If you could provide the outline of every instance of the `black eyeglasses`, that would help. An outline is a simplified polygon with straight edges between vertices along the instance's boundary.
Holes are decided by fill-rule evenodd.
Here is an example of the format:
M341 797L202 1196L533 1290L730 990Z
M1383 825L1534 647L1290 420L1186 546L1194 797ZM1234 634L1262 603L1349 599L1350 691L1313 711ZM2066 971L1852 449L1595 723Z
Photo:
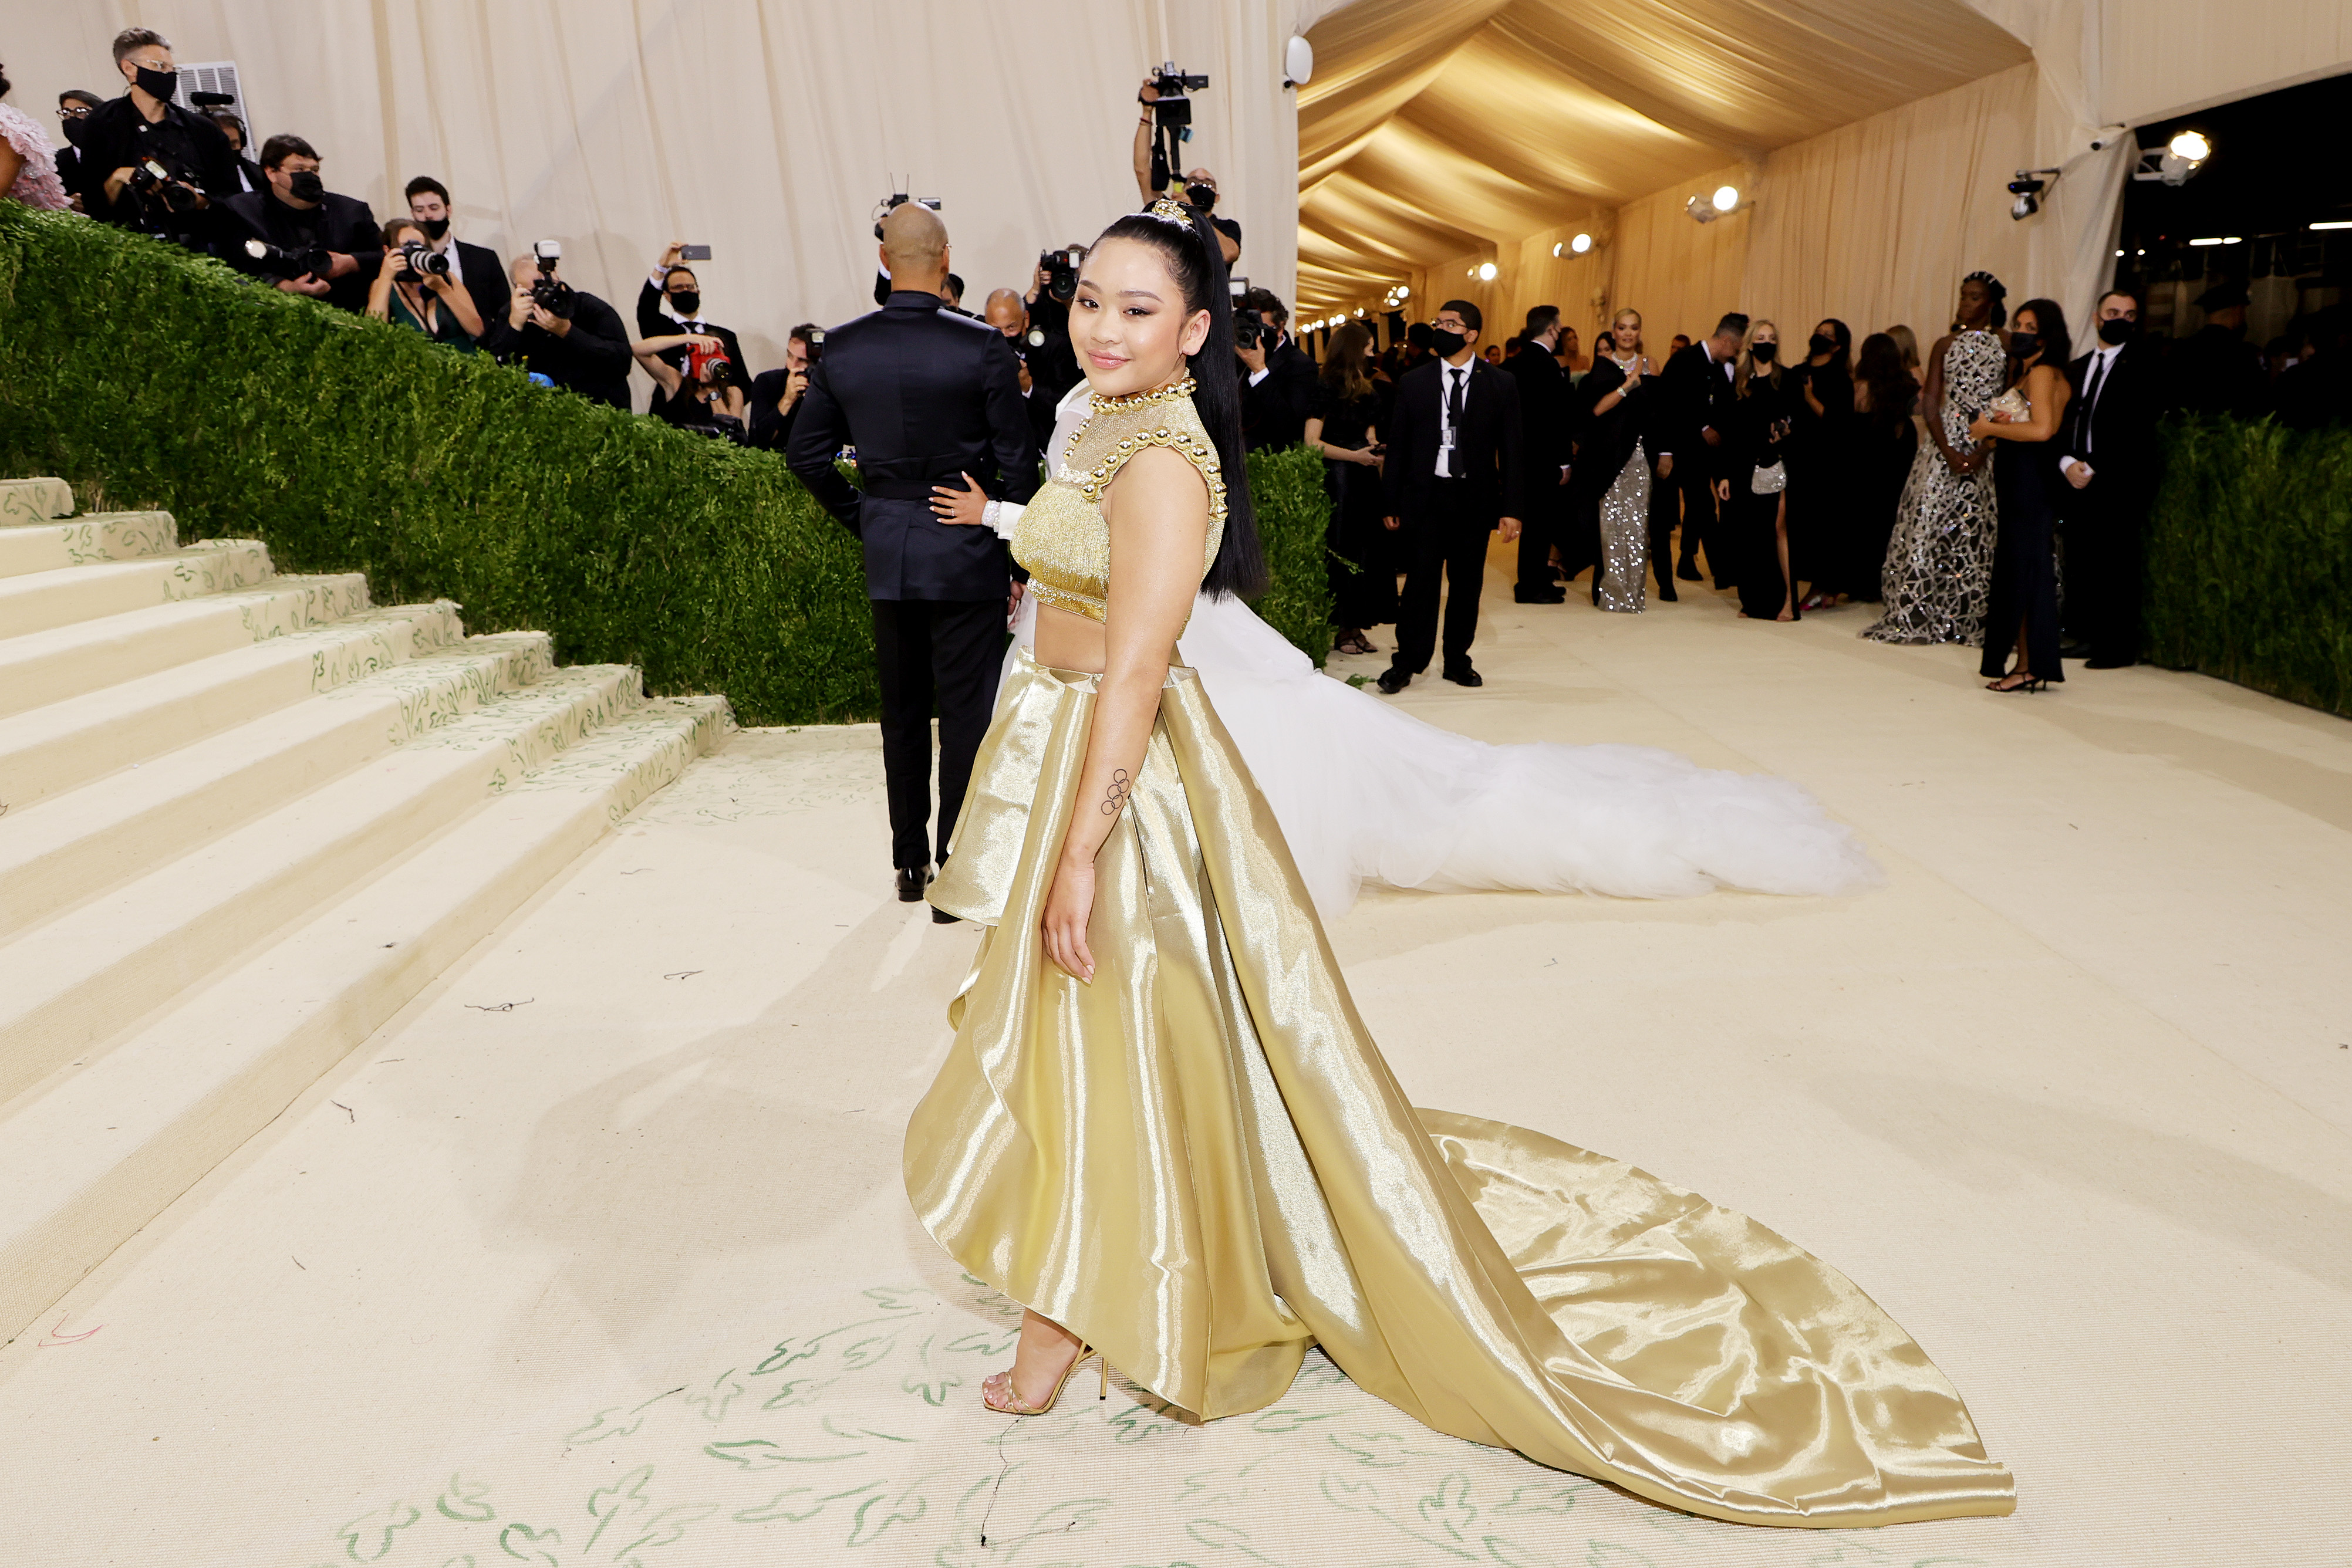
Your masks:
M92 111L89 106L77 102L70 105L61 105L57 112L61 120L87 118Z

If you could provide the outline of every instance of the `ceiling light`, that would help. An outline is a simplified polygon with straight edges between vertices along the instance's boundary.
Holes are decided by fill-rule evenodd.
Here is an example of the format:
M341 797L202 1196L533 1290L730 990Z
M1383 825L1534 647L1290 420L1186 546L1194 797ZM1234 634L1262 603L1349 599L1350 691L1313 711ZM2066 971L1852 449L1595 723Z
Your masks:
M1711 198L1713 208L1719 214L1728 214L1738 206L1739 200L1739 193L1736 187L1727 184L1717 188Z
M1495 263L1490 261L1480 264L1475 270L1475 276L1481 282L1492 282L1497 275L1498 269Z
M2228 243L2222 238L2218 236L2193 237L2187 243L2192 247L2205 247L2217 246Z
M2352 219L2312 222L2307 227L2313 231L2326 231L2352 229Z
M2193 130L2184 130L2171 138L2167 150L2174 156L2191 163L2202 162L2211 155L2211 144L2204 135Z
M1570 248L1574 254L1581 255L1590 251L1593 244L1592 236L1588 233L1578 233L1570 243Z
M2179 186L2199 172L2212 153L2212 143L2202 132L2184 130L2173 136L2164 148L2142 148L2132 177L2137 181L2159 181L2168 186Z

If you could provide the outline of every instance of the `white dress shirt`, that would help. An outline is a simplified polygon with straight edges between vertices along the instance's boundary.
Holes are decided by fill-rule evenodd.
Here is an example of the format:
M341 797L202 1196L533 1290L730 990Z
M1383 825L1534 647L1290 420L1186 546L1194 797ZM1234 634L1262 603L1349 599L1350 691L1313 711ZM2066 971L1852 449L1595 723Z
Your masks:
M2101 347L2093 353L2084 383L2091 394L2080 413L2084 451L2086 455L2091 451L2092 431L2091 421L2099 397L2104 396L2123 347L2119 344ZM2074 467L2091 468L2082 458L2069 455L2062 460L2062 473L2070 474Z
M1450 412L1452 396L1458 381L1462 388L1466 410L1466 382L1473 367L1477 361L1474 358L1458 366L1440 361L1441 381L1439 403L1440 420L1439 440L1434 472L1438 477L1458 477L1452 465L1453 443L1451 439L1453 429Z

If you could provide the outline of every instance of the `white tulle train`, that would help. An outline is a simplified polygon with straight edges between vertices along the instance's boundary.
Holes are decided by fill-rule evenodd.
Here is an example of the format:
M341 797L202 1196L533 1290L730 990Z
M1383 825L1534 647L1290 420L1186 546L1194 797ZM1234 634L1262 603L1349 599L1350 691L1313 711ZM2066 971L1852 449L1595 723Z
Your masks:
M1810 792L1782 779L1703 768L1671 751L1623 745L1488 744L1432 726L1316 669L1308 658L1240 601L1201 597L1179 645L1274 810L1318 911L1327 921L1346 913L1364 882L1429 890L1517 889L1658 898L1694 895L1722 886L1783 894L1843 894L1877 884L1884 877L1852 830L1831 820ZM1034 610L1024 601L1015 631L1022 647L1033 643Z

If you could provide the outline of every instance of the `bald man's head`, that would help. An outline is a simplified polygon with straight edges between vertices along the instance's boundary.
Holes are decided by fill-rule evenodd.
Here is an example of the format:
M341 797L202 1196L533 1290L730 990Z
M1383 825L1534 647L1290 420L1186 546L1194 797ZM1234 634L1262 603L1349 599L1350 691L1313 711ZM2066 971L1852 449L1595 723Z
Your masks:
M992 291L985 303L984 319L1009 340L1017 339L1027 330L1028 318L1024 301L1021 294L1012 288L1001 287Z
M922 204L909 201L892 210L883 220L881 250L884 265L891 275L893 288L940 293L948 268L948 233L939 214Z

